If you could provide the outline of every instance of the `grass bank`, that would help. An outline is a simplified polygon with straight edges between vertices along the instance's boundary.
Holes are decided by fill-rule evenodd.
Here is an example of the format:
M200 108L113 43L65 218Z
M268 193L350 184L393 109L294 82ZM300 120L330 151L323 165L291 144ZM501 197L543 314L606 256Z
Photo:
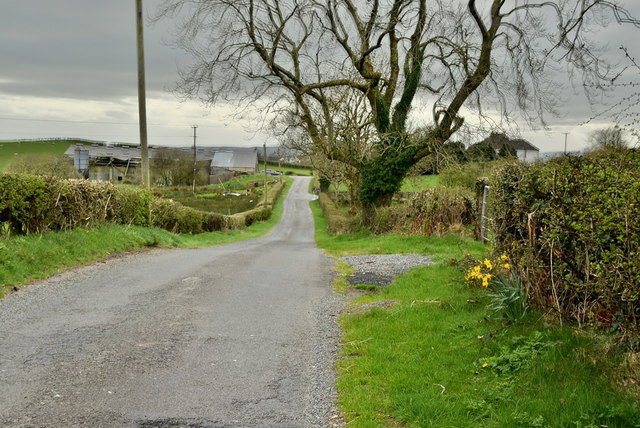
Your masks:
M282 216L283 203L290 186L286 186L273 211L270 220L255 223L245 229L220 232L213 232L191 235L174 234L162 229L133 226L111 225L103 225L85 229L81 228L67 231L22 236L0 237L0 297L13 288L57 273L120 253L149 248L188 248L218 245L259 237L269 232Z
M13 159L22 155L29 154L40 154L63 155L67 148L72 144L77 142L73 140L53 140L49 141L0 141L0 172L3 171L7 163Z
M341 320L344 331L341 359L337 365L338 376L339 404L349 427L640 427L640 408L638 404L638 376L640 365L638 355L624 352L613 345L608 335L557 325L534 311L518 324L510 324L486 308L491 299L486 290L467 286L464 282L464 270L451 260L465 255L482 256L484 249L476 243L456 237L435 238L425 237L371 236L365 233L332 237L324 233L324 222L316 206L313 210L317 220L316 236L320 246L335 255L401 252L414 252L436 255L436 265L412 269L389 286L369 293L359 293Z

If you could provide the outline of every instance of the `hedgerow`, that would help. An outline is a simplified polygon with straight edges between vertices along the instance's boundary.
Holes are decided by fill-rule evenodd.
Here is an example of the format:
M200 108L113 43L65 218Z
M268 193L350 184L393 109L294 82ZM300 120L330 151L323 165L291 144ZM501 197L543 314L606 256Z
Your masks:
M66 230L99 222L110 222L124 224L148 225L148 215L151 196L147 191L129 189L105 183L92 182L81 180L64 180L17 174L1 174L0 179L0 222L8 225L8 233L19 234L38 233L53 230Z
M593 323L620 330L624 334L637 335L640 318L640 270L638 265L640 242L640 153L636 150L618 150L598 153L585 157L564 157L539 165L514 164L505 166L498 171L492 187L495 230L495 249L499 252L508 252L529 287L529 295L537 305L553 309L563 317L572 317L583 323Z
M67 230L99 223L112 223L159 227L177 233L198 233L223 230L230 228L241 228L271 217L272 206L282 190L283 184L273 185L267 196L267 205L259 207L246 213L241 213L239 220L231 219L217 213L205 212L190 208L168 199L154 198L149 191L113 185L109 183L80 180L65 180L18 174L0 174L0 224L4 233L15 234L40 233L57 230Z

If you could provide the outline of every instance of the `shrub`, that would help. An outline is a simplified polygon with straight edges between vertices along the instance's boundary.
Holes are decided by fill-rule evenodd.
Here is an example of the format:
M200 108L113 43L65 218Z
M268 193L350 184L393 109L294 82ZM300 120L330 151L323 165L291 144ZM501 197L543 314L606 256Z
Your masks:
M6 172L18 174L28 174L46 177L51 177L60 179L71 178L81 178L81 175L75 169L72 161L64 155L38 154L24 154L9 161L5 169Z
M80 180L63 180L16 174L0 174L0 228L3 234L24 234L54 230L63 230L87 226L101 222L108 222L146 226L154 226L178 233L198 233L222 230L226 227L241 228L270 217L272 210L271 206L282 191L283 185L278 183L270 189L267 200L269 204L239 215L239 219L228 220L221 214L206 212L187 207L169 199L155 198L146 190L116 186L109 183Z
M130 224L142 226L149 226L149 215L152 196L150 192L145 190L122 187L114 187L114 193L109 205L111 213L109 217L116 222L122 224Z
M182 205L172 200L158 198L153 200L150 213L151 225L157 227L168 230L174 233L202 233L206 218L206 213Z
M51 195L46 182L43 178L27 175L1 174L0 179L0 223L8 224L8 233L25 234L43 231L48 227L46 217L51 209Z
M564 157L542 165L526 166L507 165L497 175L493 188L493 215L496 226L496 246L498 251L507 251L529 283L531 296L537 304L557 310L562 316L575 318L582 322L590 322L637 332L639 326L640 304L640 272L637 268L640 252L640 153L636 150L619 150L598 153L588 157Z
M225 223L225 216L217 213L210 212L205 214L203 225L203 230L207 232L220 231L224 229Z
M473 224L477 218L473 194L467 190L462 188L439 186L428 190L417 193L406 207L404 217L410 220L409 231L414 234L434 235L443 235L451 231L451 229Z
M320 206L325 216L327 223L327 229L330 234L334 234L347 233L351 231L349 226L350 224L350 220L348 214L344 213L340 209L331 198L327 192L320 192L318 200Z
M411 193L407 200L400 204L377 208L374 220L369 222L369 227L372 233L376 234L393 232L394 233L418 235L433 235L442 236L449 233L463 233L468 226L475 223L476 211L473 194L465 189L440 186L416 193Z

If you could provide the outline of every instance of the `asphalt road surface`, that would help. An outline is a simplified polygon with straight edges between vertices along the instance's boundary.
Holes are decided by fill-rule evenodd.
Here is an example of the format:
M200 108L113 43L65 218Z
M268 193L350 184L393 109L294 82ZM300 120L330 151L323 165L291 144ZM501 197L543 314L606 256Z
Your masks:
M0 427L330 427L339 425L334 406L335 396L333 366L339 334L336 321L342 302L331 290L331 262L317 249L313 240L313 225L309 207L308 178L296 178L286 200L282 222L265 238L210 248L182 250L158 250L119 257L76 270L27 287L0 302Z

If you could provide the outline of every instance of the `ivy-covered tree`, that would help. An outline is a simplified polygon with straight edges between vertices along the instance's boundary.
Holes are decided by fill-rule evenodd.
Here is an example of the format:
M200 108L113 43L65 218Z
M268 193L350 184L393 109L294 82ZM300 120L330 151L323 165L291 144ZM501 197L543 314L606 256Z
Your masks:
M553 78L559 62L564 62L570 74L581 77L586 88L594 88L614 70L604 66L593 44L588 39L592 25L601 25L603 14L609 13L620 22L637 22L613 0L521 0L516 2L503 0L367 0L164 0L157 16L181 16L178 44L192 55L194 61L189 69L183 71L179 88L187 96L200 98L206 103L234 100L244 107L252 105L267 113L292 115L314 144L321 146L336 139L331 101L336 91L349 93L366 100L366 110L376 131L366 157L358 159L343 156L336 150L331 159L357 167L361 178L359 197L365 209L389 203L410 167L440 147L464 125L463 107L474 109L481 115L491 107L506 116L520 110L528 120L543 119L544 111L551 106L558 91ZM411 139L410 114L418 101L431 116L430 131L420 140Z

